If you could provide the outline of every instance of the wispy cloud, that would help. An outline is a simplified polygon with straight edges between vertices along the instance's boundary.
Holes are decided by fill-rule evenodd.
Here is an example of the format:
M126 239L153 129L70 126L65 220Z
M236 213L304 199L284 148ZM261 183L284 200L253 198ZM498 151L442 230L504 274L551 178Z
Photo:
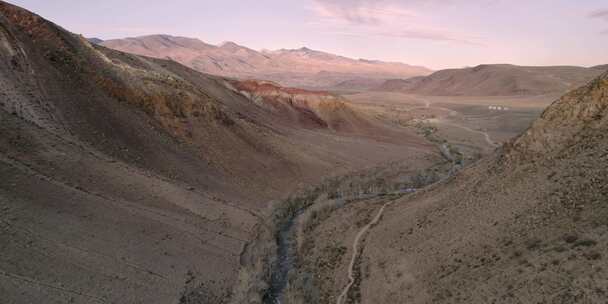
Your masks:
M592 18L597 18L602 19L608 21L608 9L603 9L601 10L597 10L589 14L589 17Z
M476 39L467 38L452 34L446 31L437 31L425 29L414 29L410 30L403 30L391 32L385 32L380 35L402 38L415 39L429 40L436 41L446 41L479 46L483 46L486 44L479 42L475 41Z
M319 17L346 24L357 25L372 25L377 26L393 22L398 18L410 18L416 15L412 11L401 8L381 0L377 1L361 0L313 0L313 4L312 9Z
M589 14L589 18L596 19L600 19L604 21L608 22L608 9L600 9L602 10L597 10L592 12ZM599 33L603 35L608 35L608 29L606 29L602 31Z
M388 36L407 39L413 39L448 42L475 45L483 44L474 40L478 38L471 38L472 35L464 34L445 29L426 20L425 16L415 9L417 4L424 3L429 4L429 1L435 2L435 0L422 1L418 0L313 0L311 10L319 19L312 23L318 25L335 33L341 33L341 35L364 36Z

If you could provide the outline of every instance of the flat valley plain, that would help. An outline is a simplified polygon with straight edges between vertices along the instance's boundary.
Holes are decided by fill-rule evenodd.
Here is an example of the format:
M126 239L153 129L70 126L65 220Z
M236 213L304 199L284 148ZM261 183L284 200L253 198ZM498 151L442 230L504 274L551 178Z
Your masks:
M470 155L484 155L492 151L501 144L520 134L528 128L534 120L538 118L545 108L559 98L559 94L554 94L535 96L436 96L416 95L394 92L371 92L348 93L343 95L356 106L382 120L405 127L427 128L427 133L433 133L437 139L442 140Z

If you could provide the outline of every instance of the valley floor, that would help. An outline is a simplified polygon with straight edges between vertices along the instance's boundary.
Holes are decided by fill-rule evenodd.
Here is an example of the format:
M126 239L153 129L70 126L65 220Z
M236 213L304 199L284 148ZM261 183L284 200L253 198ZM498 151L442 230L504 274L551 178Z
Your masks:
M282 271L280 288L274 288L265 303L318 303L355 303L361 301L362 283L370 277L370 267L384 269L388 266L381 261L373 261L363 253L369 251L366 245L376 237L382 238L384 234L375 231L393 205L402 197L415 190L449 177L464 165L473 163L481 157L490 153L505 141L522 132L540 113L551 97L545 96L526 99L522 98L456 99L381 93L363 93L348 96L356 105L376 115L380 120L392 122L396 126L415 130L437 146L443 153L444 159L436 159L423 167L413 165L419 163L414 156L396 166L373 173L365 170L359 174L367 178L355 180L346 176L321 193L300 206L297 213L288 213L288 217L293 217L287 230L280 230L282 251L289 263L288 270L283 263L271 266L272 271ZM382 180L383 187L368 188L374 176ZM508 111L496 111L488 108L492 103L509 107ZM406 270L392 269L397 272L397 279L406 274ZM351 188L338 190L347 183Z
M347 95L348 99L358 106L382 119L390 121L397 125L410 126L424 126L429 131L436 132L437 136L444 139L457 146L464 151L486 154L502 143L522 133L558 96L554 95L532 96L472 96L428 96L381 92L367 92Z

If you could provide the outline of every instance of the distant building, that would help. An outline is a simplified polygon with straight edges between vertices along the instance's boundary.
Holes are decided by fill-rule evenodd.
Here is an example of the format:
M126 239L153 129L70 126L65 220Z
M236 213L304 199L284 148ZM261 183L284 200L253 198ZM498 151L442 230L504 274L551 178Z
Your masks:
M488 109L494 111L508 111L509 109L508 107L492 105L488 106Z

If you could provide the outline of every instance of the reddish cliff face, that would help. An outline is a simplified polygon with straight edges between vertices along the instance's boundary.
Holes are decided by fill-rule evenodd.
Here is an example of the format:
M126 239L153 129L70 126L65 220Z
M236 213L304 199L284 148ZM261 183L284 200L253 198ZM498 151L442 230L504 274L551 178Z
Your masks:
M276 83L267 81L249 80L245 80L243 81L233 81L232 83L237 89L258 94L269 95L275 95L283 93L294 95L327 96L325 97L335 96L325 91L315 91L296 88L283 87Z
M287 122L308 128L323 128L346 133L373 129L373 123L364 115L351 106L345 98L327 92L306 90L295 88L286 88L271 82L251 80L245 81L232 81L231 85L238 91L253 101L269 109L280 116Z

